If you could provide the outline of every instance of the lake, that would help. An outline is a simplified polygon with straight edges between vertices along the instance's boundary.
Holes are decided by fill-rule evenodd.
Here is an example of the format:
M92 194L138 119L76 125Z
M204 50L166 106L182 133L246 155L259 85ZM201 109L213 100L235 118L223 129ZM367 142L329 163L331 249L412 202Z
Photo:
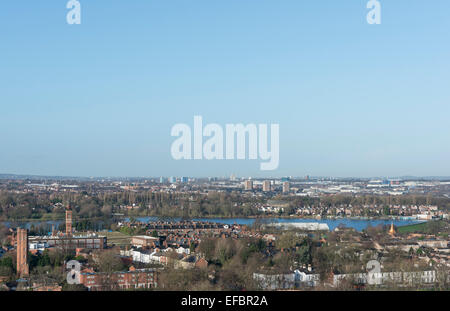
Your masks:
M371 219L351 219L347 218L339 219L310 219L288 218L262 218L261 220L265 223L323 223L328 225L331 231L340 225L345 225L346 227L353 228L358 231L361 231L369 226L388 225L392 223L396 226L402 226L420 223L425 221L410 219L395 219L391 220ZM192 220L200 221L221 223L230 225L235 223L241 225L251 225L255 222L256 218L195 218ZM158 217L137 217L137 221L145 222L156 221ZM180 220L180 218L174 218L174 220Z
M358 231L361 231L369 226L386 225L390 225L392 222L396 227L420 223L425 221L410 219L395 219L391 220L387 219L351 219L347 218L339 219L310 219L288 218L258 218L265 223L323 223L328 225L331 231L340 225L345 225L346 227L353 228ZM255 222L256 218L194 218L195 221L215 222L225 224L251 225ZM48 226L50 229L53 224L56 228L65 221L34 221L32 222L26 222L25 227L29 229L32 224L36 226ZM143 222L157 221L159 217L136 217L137 220ZM13 223L9 222L3 222L8 227ZM174 222L179 220L182 218L173 218ZM14 224L20 223L23 227L24 223L18 222L14 222ZM130 218L123 218L127 221Z

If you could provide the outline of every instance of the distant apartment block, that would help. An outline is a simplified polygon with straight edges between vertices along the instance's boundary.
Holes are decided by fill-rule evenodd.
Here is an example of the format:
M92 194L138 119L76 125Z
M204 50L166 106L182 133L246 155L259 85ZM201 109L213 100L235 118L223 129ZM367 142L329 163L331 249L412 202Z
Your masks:
M253 190L253 181L251 180L246 180L244 184L244 189L247 191Z
M271 182L269 180L265 180L263 183L263 191L266 192L270 192L271 190Z
M283 190L282 188L283 193L289 193L290 191L290 183L288 181L284 181L286 182L283 182Z

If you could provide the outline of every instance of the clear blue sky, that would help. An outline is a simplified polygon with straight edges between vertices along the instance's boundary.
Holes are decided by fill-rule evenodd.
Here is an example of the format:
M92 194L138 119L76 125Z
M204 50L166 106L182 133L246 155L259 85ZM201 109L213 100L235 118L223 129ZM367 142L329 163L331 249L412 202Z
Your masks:
M66 1L3 1L0 8L0 173L87 176L228 176L234 173L239 176L301 176L305 175L352 176L450 175L450 1L382 0L382 25L368 25L366 21L366 0L282 0L169 0L82 0L82 25L66 24ZM170 129L176 123L192 124L194 115L202 115L205 123L280 123L280 163L278 171L259 172L259 161L174 161L170 154Z

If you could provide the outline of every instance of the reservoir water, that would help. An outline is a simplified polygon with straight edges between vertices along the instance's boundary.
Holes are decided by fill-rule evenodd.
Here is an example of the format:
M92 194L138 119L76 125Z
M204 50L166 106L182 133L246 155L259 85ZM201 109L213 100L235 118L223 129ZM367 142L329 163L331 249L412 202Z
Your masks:
M349 228L353 228L358 231L361 231L369 226L388 225L392 223L396 226L404 226L423 222L423 221L412 219L352 219L348 218L336 219L310 219L288 218L259 218L265 223L323 223L327 224L331 231L340 225L343 225ZM252 225L256 220L255 218L196 218L192 220L210 222L214 222L226 224ZM138 217L137 220L143 222L157 221L158 217Z
M424 222L419 220L413 219L352 219L348 218L336 219L310 219L288 218L258 218L260 222L269 223L322 223L327 224L331 231L340 225L350 228L353 228L358 231L361 231L369 226L388 225L392 223L396 226L404 226ZM213 222L231 225L232 224L247 225L251 225L258 219L254 218L194 218L193 220L198 221ZM32 225L36 226L47 226L51 229L51 225L57 226L64 223L63 221L33 221L31 222L4 222L2 223L9 227L18 225L23 226L29 229ZM153 221L162 220L157 217L137 217L136 220L146 223ZM181 218L173 218L172 221L177 221ZM124 218L125 222L129 220L129 218Z

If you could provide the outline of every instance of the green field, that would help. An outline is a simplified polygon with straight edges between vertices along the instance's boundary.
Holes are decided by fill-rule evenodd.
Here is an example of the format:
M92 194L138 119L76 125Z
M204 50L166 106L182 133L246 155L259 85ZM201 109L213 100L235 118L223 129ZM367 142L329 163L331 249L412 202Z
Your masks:
M399 233L416 233L414 232L422 233L426 230L428 226L426 222L422 223L421 223L404 226L397 227L398 234Z
M446 237L450 234L450 225L448 221L444 220L434 220L423 223L406 226L401 226L397 228L398 233L413 233L432 234L441 236Z
M114 244L120 246L130 245L131 240L131 236L126 235L120 232L101 232L100 235L104 235L107 237L107 241L108 245Z

